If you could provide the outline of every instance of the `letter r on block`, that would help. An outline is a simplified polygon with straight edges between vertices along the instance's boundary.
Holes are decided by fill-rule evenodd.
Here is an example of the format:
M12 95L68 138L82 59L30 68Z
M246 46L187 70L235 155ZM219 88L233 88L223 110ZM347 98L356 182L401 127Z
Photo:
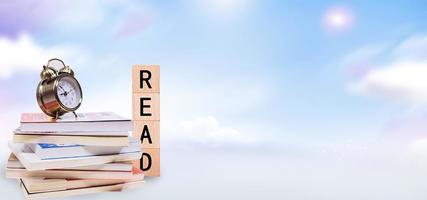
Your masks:
M132 69L132 87L133 93L156 93L160 92L160 66L158 65L134 65Z

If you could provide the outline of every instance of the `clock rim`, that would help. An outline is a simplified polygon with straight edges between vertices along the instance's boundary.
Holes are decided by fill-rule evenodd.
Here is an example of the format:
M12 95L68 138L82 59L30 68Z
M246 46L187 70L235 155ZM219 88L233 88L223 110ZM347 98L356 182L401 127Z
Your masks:
M73 76L69 74L62 74L57 77L56 78L54 82L54 91L55 99L56 99L58 103L61 108L68 112L73 112L77 110L81 105L83 97L83 93L80 84L77 79ZM72 79L75 81L76 81L78 88L80 92L80 96L78 105L76 107L72 108L68 108L67 106L63 105L59 98L57 90L58 90L58 85L60 80L64 78L67 77Z

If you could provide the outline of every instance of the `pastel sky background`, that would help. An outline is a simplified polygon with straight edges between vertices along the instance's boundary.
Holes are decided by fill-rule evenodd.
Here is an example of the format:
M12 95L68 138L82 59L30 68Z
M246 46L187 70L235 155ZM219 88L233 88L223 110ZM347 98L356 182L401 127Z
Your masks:
M160 178L148 179L144 188L117 194L98 194L66 199L185 199L389 199L426 199L427 151L427 1L316 1L230 0L124 1L115 0L97 1L61 1L27 0L27 1L0 1L0 127L2 131L0 139L0 163L3 170L9 152L7 142L18 125L20 112L40 112L35 99L35 91L42 67L50 57L60 57L73 68L83 88L84 98L80 112L112 111L131 117L131 64L161 64L161 106L162 174ZM12 199L23 199L16 181L1 178L0 189Z

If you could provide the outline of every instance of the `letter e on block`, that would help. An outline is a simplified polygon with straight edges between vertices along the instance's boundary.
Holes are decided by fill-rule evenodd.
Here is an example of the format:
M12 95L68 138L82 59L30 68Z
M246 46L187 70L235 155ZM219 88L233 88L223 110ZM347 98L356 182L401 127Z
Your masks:
M158 93L134 93L133 98L133 119L134 121L155 120L160 120L160 94Z
M158 65L133 65L132 72L132 87L133 93L159 93L160 91L160 66Z

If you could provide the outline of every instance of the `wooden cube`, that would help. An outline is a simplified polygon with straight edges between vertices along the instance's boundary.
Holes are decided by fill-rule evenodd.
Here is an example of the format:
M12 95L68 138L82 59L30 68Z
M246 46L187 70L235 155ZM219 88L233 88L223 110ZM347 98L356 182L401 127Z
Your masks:
M134 167L140 169L144 171L145 176L160 176L160 148L141 148L142 154L142 155L141 159L133 162Z
M160 120L160 94L158 93L134 93L133 96L133 119L134 121L155 120Z
M133 136L141 141L141 147L146 148L160 148L160 121L155 120L157 121L134 121L134 123Z
M156 93L160 92L160 66L158 65L134 65L132 68L132 89L133 93Z

